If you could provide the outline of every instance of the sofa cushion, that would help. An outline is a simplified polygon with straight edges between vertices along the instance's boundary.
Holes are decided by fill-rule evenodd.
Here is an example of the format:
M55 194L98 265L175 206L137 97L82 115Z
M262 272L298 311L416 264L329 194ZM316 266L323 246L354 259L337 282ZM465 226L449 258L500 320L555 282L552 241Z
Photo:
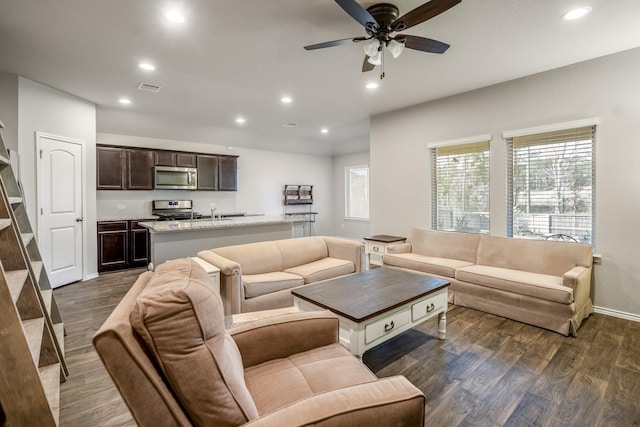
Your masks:
M283 266L281 270L285 271L289 268L313 262L328 257L328 252L327 245L322 237L314 236L291 239L286 239L274 241L280 252L283 261Z
M341 345L337 343L293 355L287 358L271 360L248 368L245 372L246 383L253 397L260 414L264 414L283 407L311 395L352 385L375 381L376 377L367 367L351 354Z
M228 426L241 424L258 417L258 413L244 381L242 360L235 342L225 331L223 309L221 300L204 281L211 280L205 271L188 257L176 262L161 264L157 269L147 288L138 296L130 316L132 326L143 339L152 355L164 374L175 394L195 424Z
M285 272L295 274L303 277L305 285L306 284L312 283L345 275L350 274L355 272L355 265L350 261L340 259L327 257L314 262L309 263L286 269Z
M383 259L385 265L395 266L414 270L426 273L434 274L446 277L454 277L456 269L473 265L473 263L459 260L426 256L414 253L402 253L398 254L384 254Z
M258 242L217 248L210 250L223 257L236 262L241 266L242 274L258 274L284 270L282 257L277 245L272 241Z
M270 272L272 273L255 274L253 275L243 274L242 278L245 294L245 298L250 298L300 286L304 285L304 280L301 276L285 272Z
M480 235L473 233L466 233L439 231L416 228L412 228L408 235L407 241L411 243L412 248L411 252L423 255L440 258L461 260L470 262L475 264Z
M576 266L590 267L592 263L592 245L578 243L497 237L482 235L478 247L478 257L477 264L517 270L527 271L555 276L561 276Z
M573 290L568 287L562 286L562 277L549 275L482 265L474 265L456 270L455 278L462 281L503 290L515 293L534 297L565 304L569 304L574 301Z

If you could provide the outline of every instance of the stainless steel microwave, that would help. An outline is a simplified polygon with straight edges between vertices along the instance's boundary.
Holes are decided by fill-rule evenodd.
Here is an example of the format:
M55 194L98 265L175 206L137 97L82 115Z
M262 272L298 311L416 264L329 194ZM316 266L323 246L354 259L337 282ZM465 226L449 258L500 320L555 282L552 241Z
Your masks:
M176 189L197 190L197 168L180 167L156 166L154 169L154 189Z

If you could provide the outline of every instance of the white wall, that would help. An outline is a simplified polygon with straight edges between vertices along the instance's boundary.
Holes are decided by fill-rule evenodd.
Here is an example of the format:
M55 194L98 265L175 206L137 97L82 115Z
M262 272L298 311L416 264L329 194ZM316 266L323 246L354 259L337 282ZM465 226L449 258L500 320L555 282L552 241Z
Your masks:
M602 265L594 266L595 277L592 297L596 306L640 318L640 241L638 229L640 214L640 168L635 164L640 154L640 48L565 67L490 87L374 117L372 121L370 154L371 160L371 199L372 233L405 235L411 226L430 227L430 202L429 166L426 143L491 133L491 235L505 236L505 176L506 152L503 131L590 117L598 117L596 149L596 202L595 251L602 254Z
M85 264L85 278L97 274L97 258L95 196L95 148L96 126L96 109L94 104L32 81L18 77L18 133L21 179L25 193L27 212L34 230L37 224L36 209L36 148L35 132L42 132L84 141L86 154L84 175L86 188L85 204L87 208L83 214L85 230L84 242Z
M18 150L18 76L10 73L0 72L0 121L2 121L5 127L2 132L4 142L7 149Z
M97 137L98 143L116 145L222 154L238 155L238 192L192 191L98 191L97 198L98 219L106 219L127 217L134 218L148 216L151 212L151 201L155 199L176 198L194 200L194 210L204 214L210 213L209 203L214 201L218 212L231 212L262 213L270 215L279 215L283 213L282 192L284 184L307 184L314 185L314 201L313 210L319 212L313 231L315 235L333 234L333 171L332 158L327 156L295 154L233 147L230 152L225 146L192 142L99 133ZM117 204L125 204L125 210L116 210Z
M364 153L353 154L334 157L333 166L334 198L334 222L336 226L335 235L360 239L370 235L370 221L358 221L345 219L345 167L354 166L369 165L369 152L362 152Z

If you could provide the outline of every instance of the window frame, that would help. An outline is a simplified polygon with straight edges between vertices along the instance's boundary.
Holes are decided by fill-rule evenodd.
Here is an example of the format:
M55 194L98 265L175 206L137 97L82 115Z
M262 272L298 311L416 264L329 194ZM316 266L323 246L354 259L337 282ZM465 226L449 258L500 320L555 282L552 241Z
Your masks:
M363 164L359 165L344 166L344 189L345 193L344 214L344 219L349 221L370 222L370 168L368 164ZM362 217L352 216L350 195L352 194L351 180L352 170L366 169L366 191L365 200L367 205L366 209L367 213L367 217Z
M546 134L557 132L566 132L577 131L583 128L591 128L590 132L591 140L590 148L591 156L591 196L590 201L591 207L590 212L591 218L590 239L590 243L595 249L596 221L596 138L598 118L589 118L574 121L554 124L518 130L504 132L503 136L506 146L506 156L507 168L505 203L506 211L506 233L507 237L518 238L529 238L526 236L514 235L514 175L515 165L514 138L539 136L542 138ZM543 142L531 146L540 146L546 144ZM545 142L550 145L555 142ZM567 138L564 142L570 142ZM559 140L558 143L563 142ZM540 236L541 239L545 238Z
M481 234L490 234L490 229L491 175L490 171L491 165L491 141L492 139L490 134L484 134L462 138L435 142L427 144L431 162L431 172L430 176L431 184L431 228L434 230L440 230L438 223L438 181L437 183L438 167L437 163L438 159L437 152L438 148L450 148L455 149L455 147L463 148L466 145L472 145L487 144L486 152L488 156L486 162L488 184L486 197L487 201L487 208L486 215L488 218L488 224L486 230L480 231L474 231L461 229L456 231ZM470 150L467 154L471 154L474 150Z

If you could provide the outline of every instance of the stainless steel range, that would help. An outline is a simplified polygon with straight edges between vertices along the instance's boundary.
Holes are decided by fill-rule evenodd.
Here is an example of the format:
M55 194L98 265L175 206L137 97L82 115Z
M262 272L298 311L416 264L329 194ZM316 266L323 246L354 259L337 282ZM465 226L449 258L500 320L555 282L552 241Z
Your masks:
M152 203L152 215L157 216L159 221L166 220L172 220L197 219L202 217L201 213L193 212L193 207L192 200L154 200Z

